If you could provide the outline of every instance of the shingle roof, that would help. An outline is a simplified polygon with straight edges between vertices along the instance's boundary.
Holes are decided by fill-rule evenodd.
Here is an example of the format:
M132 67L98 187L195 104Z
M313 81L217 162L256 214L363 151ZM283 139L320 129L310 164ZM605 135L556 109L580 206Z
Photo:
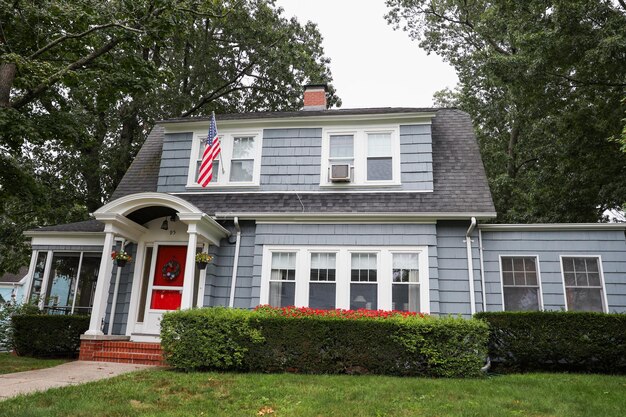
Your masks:
M56 232L60 231L67 232L100 232L104 231L104 224L96 220L90 220L59 225L47 226L31 230L33 231Z
M271 112L228 113L219 115L219 121L226 120L270 119L281 118L328 116L371 115L377 115L397 113L432 113L437 112L441 108L431 108L427 107L423 108L403 107L383 107L381 108L366 108L344 109L315 110L297 111ZM162 124L201 121L209 121L210 117L196 117L192 118L186 117L174 118L163 120L157 123Z
M208 214L223 213L303 213L310 213L383 213L387 212L406 213L495 213L494 207L470 118L466 113L453 109L386 108L382 109L333 110L298 112L260 113L248 113L240 115L221 115L219 119L224 120L228 116L234 118L288 117L321 114L374 114L425 111L437 111L432 123L433 174L434 192L370 193L352 193L338 192L316 193L286 193L186 194L178 196L189 201ZM129 194L157 190L157 180L163 140L163 127L157 126L153 130L111 198L115 199ZM92 231L103 226L94 220L82 223L49 227L36 230L60 230L77 231L81 229Z
M4 275L0 276L0 283L16 283L20 281L28 272L28 268L29 267L25 266L19 269L17 273L5 273Z

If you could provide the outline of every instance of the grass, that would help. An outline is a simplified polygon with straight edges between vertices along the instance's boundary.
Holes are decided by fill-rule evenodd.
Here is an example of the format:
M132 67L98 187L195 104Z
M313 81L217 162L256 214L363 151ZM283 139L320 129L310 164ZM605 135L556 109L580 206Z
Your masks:
M586 416L621 417L626 414L626 376L612 376L572 374L534 374L499 376L480 379L435 379L370 376L341 376L276 374L270 375L258 374L182 373L166 370L148 370L79 386L67 387L8 400L0 403L0 416L18 416L22 417L47 416L103 417L116 416L229 416L309 417L332 416L441 416Z
M0 353L0 374L4 374L46 368L56 366L69 361L69 359L41 359L15 356L9 353Z

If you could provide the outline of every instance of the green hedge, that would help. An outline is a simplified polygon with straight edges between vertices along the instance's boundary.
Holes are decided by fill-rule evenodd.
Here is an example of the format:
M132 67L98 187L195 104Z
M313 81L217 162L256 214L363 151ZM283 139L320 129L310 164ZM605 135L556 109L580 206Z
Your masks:
M400 318L351 320L342 318L316 317L291 317L271 316L258 312L217 308L206 308L166 313L161 323L161 342L167 362L177 368L185 370L203 369L234 370L261 372L338 373L366 373L414 376L472 377L479 375L486 355L488 328L483 321L454 318Z
M474 317L488 321L490 328L489 352L494 369L506 372L525 371L565 371L607 373L626 373L626 314L609 314L585 312L499 312L497 313L478 313Z
M13 333L13 342L16 353L21 356L48 357L73 356L77 354L80 343L80 337L89 327L89 316L79 315L16 315L12 317Z

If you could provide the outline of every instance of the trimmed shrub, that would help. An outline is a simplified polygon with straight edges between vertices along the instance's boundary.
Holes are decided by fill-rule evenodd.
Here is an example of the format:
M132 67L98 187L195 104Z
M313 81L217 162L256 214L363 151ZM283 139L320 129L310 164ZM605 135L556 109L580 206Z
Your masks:
M1 305L0 306L0 352L10 350L13 348L13 329L11 317L21 314L40 314L40 311L37 306L30 304L20 304L6 303Z
M80 343L80 337L89 327L89 316L79 315L58 315L26 314L12 316L13 333L13 345L17 354L21 356L46 357L71 357L76 356Z
M404 317L398 314L381 317L372 317L366 314L362 317L349 319L340 316L318 315L283 315L274 311L229 310L221 308L207 308L180 312L167 313L161 323L161 342L167 362L179 369L212 369L262 372L337 373L359 374L366 373L409 376L472 377L479 375L487 353L488 326L482 321L457 318L438 318L414 316Z
M474 317L487 321L491 328L489 344L489 353L495 369L502 372L529 371L567 371L601 373L626 373L626 315L585 312L498 312L496 313L478 313Z

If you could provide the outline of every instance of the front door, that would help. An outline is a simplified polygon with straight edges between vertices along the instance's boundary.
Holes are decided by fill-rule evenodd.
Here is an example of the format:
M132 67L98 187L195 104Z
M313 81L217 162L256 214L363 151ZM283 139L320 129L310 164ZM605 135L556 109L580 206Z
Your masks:
M160 334L160 321L164 312L179 309L181 304L185 271L185 263L187 250L187 246L167 246L158 246L152 277L147 295L143 332L149 334Z

